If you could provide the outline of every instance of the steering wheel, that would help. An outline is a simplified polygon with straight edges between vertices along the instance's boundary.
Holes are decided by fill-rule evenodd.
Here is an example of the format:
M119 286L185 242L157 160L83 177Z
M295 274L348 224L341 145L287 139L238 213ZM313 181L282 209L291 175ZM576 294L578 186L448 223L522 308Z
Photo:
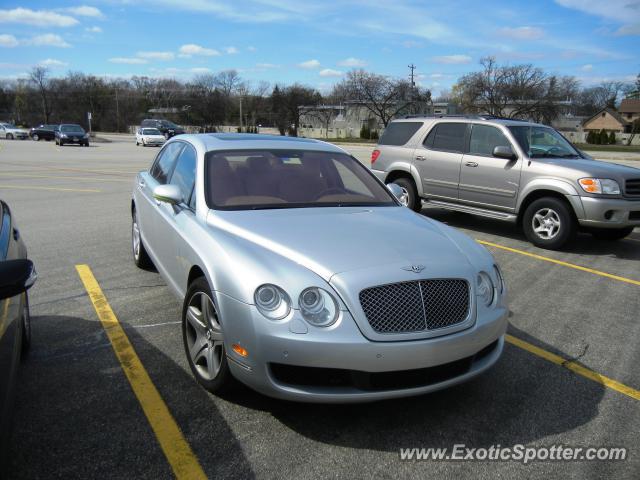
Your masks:
M344 189L336 187L332 187L323 191L319 194L316 196L314 200L317 200L325 196L333 194L343 194L347 192Z

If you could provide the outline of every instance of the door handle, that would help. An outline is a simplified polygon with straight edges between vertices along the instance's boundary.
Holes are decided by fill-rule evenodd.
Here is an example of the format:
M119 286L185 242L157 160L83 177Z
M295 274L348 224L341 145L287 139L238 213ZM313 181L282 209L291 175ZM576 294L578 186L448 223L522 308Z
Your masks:
M13 231L13 236L15 241L18 241L20 237L20 233L18 229L16 228L14 228Z
M425 159L425 157L421 155L419 155L415 157L415 160L424 161Z
M145 181L143 180L138 180L138 186L142 188L144 188L146 185Z
M466 162L465 165L469 167L478 167L478 163L474 162Z

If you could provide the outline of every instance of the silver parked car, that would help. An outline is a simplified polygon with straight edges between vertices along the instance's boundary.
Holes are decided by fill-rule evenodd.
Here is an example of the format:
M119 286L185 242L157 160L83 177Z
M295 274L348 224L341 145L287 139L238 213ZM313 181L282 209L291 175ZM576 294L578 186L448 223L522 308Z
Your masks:
M133 256L137 266L148 267L153 263L183 304L182 323L184 347L193 374L201 385L215 394L227 389L234 378L262 393L279 398L315 402L366 401L419 394L451 386L474 377L494 364L502 352L508 312L502 275L489 251L459 231L404 208L392 193L402 194L396 186L388 188L343 149L320 141L263 135L204 134L178 136L163 147L149 171L138 173L131 203Z
M485 116L417 117L396 120L389 124L372 155L372 171L381 181L395 183L405 191L408 205L419 212L423 200L434 206L517 223L531 242L542 248L557 249L569 242L579 230L591 233L599 239L612 240L624 238L640 225L640 169L594 160L577 149L553 128L540 124Z

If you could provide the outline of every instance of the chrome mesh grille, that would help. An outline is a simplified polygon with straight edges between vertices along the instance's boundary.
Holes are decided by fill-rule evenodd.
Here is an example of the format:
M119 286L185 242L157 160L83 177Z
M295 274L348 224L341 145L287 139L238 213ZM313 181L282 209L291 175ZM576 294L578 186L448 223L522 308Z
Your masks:
M628 179L630 180L626 180L625 187L625 194L631 196L640 196L640 179Z
M361 291L359 295L360 302L367 319L373 330L379 333L407 333L434 330L455 325L462 322L467 318L470 306L469 289L467 281L459 279L435 279L404 282L372 287Z

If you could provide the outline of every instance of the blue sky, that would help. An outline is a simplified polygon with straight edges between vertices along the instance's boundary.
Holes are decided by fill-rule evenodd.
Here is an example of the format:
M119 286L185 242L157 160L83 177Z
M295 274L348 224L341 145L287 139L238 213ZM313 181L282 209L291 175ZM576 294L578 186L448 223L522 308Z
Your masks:
M480 57L493 54L502 63L532 63L554 73L576 76L586 85L606 80L632 80L640 71L640 0L531 0L527 1L485 0L407 0L349 1L305 0L184 0L22 1L3 0L0 5L0 78L17 78L36 64L47 65L55 76L71 70L100 75L120 76L141 75L187 79L198 73L236 68L245 80L287 83L300 82L326 90L351 68L360 68L395 77L407 76L410 62L417 66L418 81L436 93L451 86L460 75L477 70Z

